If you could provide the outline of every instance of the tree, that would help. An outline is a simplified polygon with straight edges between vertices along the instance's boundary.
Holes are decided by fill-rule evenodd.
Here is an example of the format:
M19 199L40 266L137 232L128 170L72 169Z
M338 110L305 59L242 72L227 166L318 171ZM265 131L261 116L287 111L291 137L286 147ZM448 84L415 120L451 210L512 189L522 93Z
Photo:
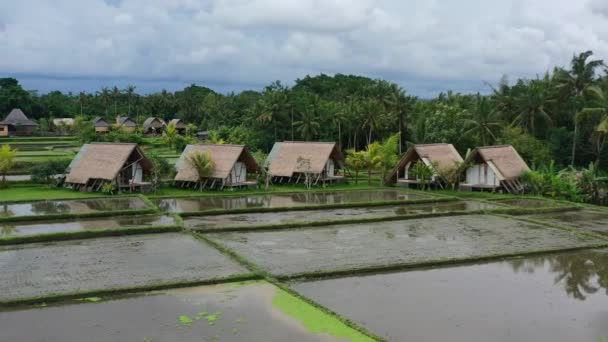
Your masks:
M320 128L320 125L315 115L314 109L309 107L301 114L301 119L293 123L297 128L298 131L306 141L310 141L317 135Z
M368 131L367 138L367 143L369 146L372 142L372 134L374 130L378 125L379 115L380 109L380 105L377 100L373 99L368 99L363 101L361 106L361 110L364 116L363 122L362 123L362 127L367 127Z
M353 149L347 151L346 166L350 169L355 173L355 184L358 184L358 177L360 172L365 168L366 164L366 151L356 151Z
M392 135L386 139L381 143L374 143L370 146L369 151L372 155L371 158L377 160L377 167L379 167L381 171L381 179L383 184L389 171L394 168L397 163L399 159L398 149L400 138L399 132Z
M527 83L527 90L522 94L515 98L515 107L517 115L513 123L520 126L526 133L533 135L537 134L536 127L537 122L548 124L552 124L552 119L545 109L546 104L549 101L547 87L545 82L541 80L532 80Z
M580 125L585 122L596 122L593 133L591 138L594 144L596 156L596 164L600 166L600 161L601 155L604 149L606 138L608 135L608 92L597 86L591 86L586 89L586 94L589 100L586 107L578 113L575 120L580 128Z
M476 104L472 114L472 118L466 120L466 125L468 129L465 133L467 135L475 135L482 146L487 146L496 140L496 133L502 125L495 119L494 112L489 101L486 97L483 97L478 93L476 97Z
M151 179L152 187L155 192L161 183L162 177L169 175L173 172L174 168L166 159L161 157L158 153L151 151L147 156L150 161L152 165L151 174Z
M4 187L7 185L6 180L6 175L14 166L17 153L17 150L11 149L10 145L6 144L0 148L0 173L2 176L2 186Z
M128 105L128 116L130 116L131 112L131 102L135 92L136 87L132 85L128 85L124 90L125 94L127 95Z
M215 167L215 165L210 155L207 153L195 152L197 153L191 153L185 160L194 168L197 173L198 177L199 188L202 192L203 186L203 180L208 177L212 175Z
M173 148L176 146L176 140L178 135L177 129L175 123L169 123L166 127L163 133L162 138L166 145Z
M422 185L422 189L425 190L427 186L434 174L434 172L432 168L421 161L417 161L419 162L414 163L412 167L412 172L417 181L419 181Z
M311 189L313 177L312 179L313 172L312 174L311 160L308 158L304 158L300 156L297 160L296 163L296 172L300 173L304 175L304 182L306 189Z

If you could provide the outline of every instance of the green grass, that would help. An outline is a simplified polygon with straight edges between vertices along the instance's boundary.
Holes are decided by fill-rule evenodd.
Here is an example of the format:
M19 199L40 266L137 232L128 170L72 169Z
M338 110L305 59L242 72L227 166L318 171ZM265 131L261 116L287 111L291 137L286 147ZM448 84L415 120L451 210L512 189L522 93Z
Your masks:
M69 189L52 187L45 185L39 185L30 184L26 185L10 185L8 188L0 189L0 202L27 201L61 199L77 199L84 198L107 197L106 195L96 192L84 192L74 191Z

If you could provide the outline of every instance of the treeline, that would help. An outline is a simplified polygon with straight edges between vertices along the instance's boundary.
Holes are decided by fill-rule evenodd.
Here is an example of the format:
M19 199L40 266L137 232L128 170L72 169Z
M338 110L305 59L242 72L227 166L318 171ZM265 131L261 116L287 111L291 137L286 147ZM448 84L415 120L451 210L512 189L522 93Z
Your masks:
M261 91L244 91L239 93L219 94L206 87L192 85L174 93L166 91L147 95L138 94L135 87L103 89L95 93L66 94L56 91L42 95L24 89L12 78L0 79L0 111L7 114L12 107L20 107L34 119L82 116L88 117L101 116L111 120L117 115L128 115L142 123L147 116L158 116L167 119L177 117L194 124L201 130L209 130L228 143L247 143L255 150L268 151L276 140L314 140L337 141L343 149L362 149L371 142L383 140L400 131L402 150L412 143L450 142L462 153L475 146L494 144L513 144L530 164L548 165L552 159L560 167L569 165L584 166L597 161L604 169L608 164L604 146L608 130L608 79L604 62L594 59L590 51L574 55L570 67L558 67L534 79L520 79L510 82L505 78L496 85L488 85L491 95L443 93L432 99L421 99L411 96L395 83L351 75L320 75L296 80L291 88L276 81Z

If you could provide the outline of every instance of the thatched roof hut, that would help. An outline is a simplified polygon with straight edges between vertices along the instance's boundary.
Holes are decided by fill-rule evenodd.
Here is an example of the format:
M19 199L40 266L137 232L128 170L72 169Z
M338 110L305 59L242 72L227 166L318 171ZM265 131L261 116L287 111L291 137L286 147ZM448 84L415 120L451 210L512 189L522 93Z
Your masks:
M186 123L182 120L177 118L174 118L169 121L168 125L171 124L175 125L176 129L177 130L179 134L183 134L185 131L187 127Z
M519 192L522 188L519 178L522 174L530 170L526 163L512 145L500 145L496 146L479 147L475 149L467 156L466 161L467 166L465 182L460 187L472 189L476 188L481 189L494 189L503 188L511 193Z
M308 173L313 174L316 181L328 181L338 179L343 177L337 177L335 171L343 166L344 157L337 147L336 143L330 142L277 142L274 145L265 162L265 167L273 178L289 178L287 179L279 179L279 181L298 181L299 176L304 173ZM302 170L298 160L307 160L308 170Z
M463 162L463 159L452 144L442 143L437 143L433 144L420 144L414 145L407 150L391 173L386 177L386 184L395 183L395 182L402 185L419 183L414 174L409 169L418 162L422 162L433 171L433 175L431 181L436 181L440 180L437 171L443 168L451 167Z
M19 135L31 135L38 126L38 124L30 119L25 115L21 109L13 109L5 118L4 120L0 121L0 136Z
M143 183L143 176L149 173L152 168L152 164L145 156L143 152L136 144L130 143L93 143L83 145L80 150L71 163L68 169L68 174L65 181L68 184L78 188L84 187L90 190L98 190L105 183L113 183L119 188L124 188Z
M137 127L137 123L135 121L128 117L117 116L116 119L116 128L118 128L128 132L133 132L135 131Z
M244 186L248 185L246 177L248 173L257 173L260 169L255 160L245 145L211 144L197 144L195 145L189 145L185 148L176 165L177 173L175 178L176 184L184 186L196 186L225 187ZM200 180L198 173L190 164L186 159L194 153L207 153L214 163L214 168L212 173L205 181L206 184L198 184Z
M96 133L100 134L104 134L109 132L110 128L110 126L108 122L103 118L99 117L96 117L91 121L94 127Z
M143 129L145 134L156 134L162 132L162 131L166 125L165 121L163 119L156 117L149 117L144 121L143 125Z

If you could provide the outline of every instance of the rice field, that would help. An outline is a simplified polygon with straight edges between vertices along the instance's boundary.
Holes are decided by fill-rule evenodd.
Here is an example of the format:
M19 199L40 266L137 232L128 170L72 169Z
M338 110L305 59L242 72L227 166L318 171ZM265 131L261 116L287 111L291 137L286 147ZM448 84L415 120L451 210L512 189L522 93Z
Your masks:
M599 341L608 334L608 267L608 237L604 228L608 219L606 212L586 208L580 209L534 198L463 200L414 191L390 189L273 193L164 198L115 197L8 202L0 206L0 340L49 341L345 341ZM530 210L515 216L505 214L505 208ZM41 196L55 196L55 192L40 192Z

